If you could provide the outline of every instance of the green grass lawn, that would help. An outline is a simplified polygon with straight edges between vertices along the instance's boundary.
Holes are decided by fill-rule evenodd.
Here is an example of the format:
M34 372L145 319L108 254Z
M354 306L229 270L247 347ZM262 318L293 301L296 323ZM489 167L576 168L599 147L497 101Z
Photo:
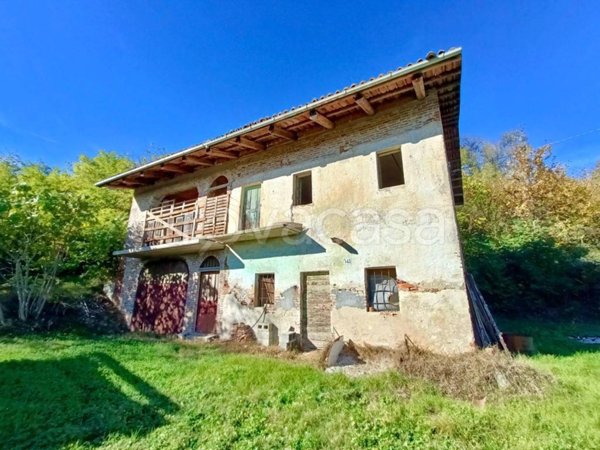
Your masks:
M558 380L544 398L515 398L488 402L484 408L442 396L433 385L391 373L351 380L342 374L330 375L304 363L251 355L227 353L217 346L130 337L106 338L61 335L0 337L0 447L9 449L26 448L85 448L92 447L122 449L245 448L539 448L600 448L600 352L581 352L554 332L540 338L544 352L526 360L540 369L551 372ZM551 354L549 336L558 341L559 355Z

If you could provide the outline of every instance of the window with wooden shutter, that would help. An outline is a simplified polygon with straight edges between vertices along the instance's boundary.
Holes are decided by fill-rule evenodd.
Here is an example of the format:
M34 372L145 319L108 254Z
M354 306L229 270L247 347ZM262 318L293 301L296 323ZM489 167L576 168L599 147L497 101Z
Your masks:
M275 278L274 274L257 274L257 288L255 305L258 306L270 305L274 304L274 282Z

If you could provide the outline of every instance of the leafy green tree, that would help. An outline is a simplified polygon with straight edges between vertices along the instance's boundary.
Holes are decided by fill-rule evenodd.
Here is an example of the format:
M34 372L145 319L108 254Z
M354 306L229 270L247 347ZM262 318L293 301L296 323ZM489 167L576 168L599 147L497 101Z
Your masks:
M101 179L132 167L131 162L113 153L100 152L95 158L82 157L74 166L72 172L53 170L42 165L24 164L6 159L0 162L0 265L2 269L4 282L14 291L18 302L18 318L23 321L38 319L47 301L53 297L59 284L65 280L76 279L83 285L99 284L114 274L115 265L111 253L122 244L125 234L126 220L132 193L112 191L95 187L94 183Z
M2 232L3 249L9 270L9 284L15 291L18 301L18 318L23 321L38 318L57 282L57 274L70 249L72 238L82 224L84 215L89 212L89 206L82 195L69 189L69 184L65 175L55 172L49 172L43 167L33 165L22 167L19 171L7 198L8 207L3 217Z
M94 157L81 156L78 162L73 165L72 178L74 189L86 196L91 204L93 211L91 215L80 230L78 238L74 243L74 248L66 262L67 268L71 274L85 278L89 283L101 283L114 274L117 268L118 260L112 256L112 252L122 246L125 238L127 221L131 204L132 195L130 190L116 190L95 187L95 183L100 180L124 171L130 169L133 165L132 161L113 152L101 151Z

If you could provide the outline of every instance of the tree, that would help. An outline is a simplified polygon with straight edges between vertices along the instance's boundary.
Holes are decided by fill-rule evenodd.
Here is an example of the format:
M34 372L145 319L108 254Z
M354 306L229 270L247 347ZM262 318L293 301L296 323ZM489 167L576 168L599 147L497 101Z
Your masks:
M20 167L7 198L7 208L2 226L2 240L6 260L9 264L9 284L15 291L18 301L18 318L23 321L38 318L57 281L57 274L62 263L68 254L74 235L83 222L83 217L89 213L89 207L82 195L69 189L68 183L64 175L37 165Z
M18 318L23 321L38 320L47 301L51 299L57 286L63 281L75 278L84 286L92 280L97 284L113 275L115 266L111 253L122 244L125 234L126 215L130 205L131 193L111 191L94 187L96 181L131 167L131 162L113 153L101 152L94 158L82 157L74 166L72 172L53 170L42 165L24 164L6 159L0 161L0 265L3 272L3 280L14 290L18 303Z
M600 169L596 169L585 180L568 176L565 169L553 162L551 148L546 146L533 149L522 132L507 133L497 144L470 139L463 148L465 204L459 208L457 215L463 239L467 267L476 277L488 299L497 310L511 313L555 310L572 311L583 308L600 314L600 303L597 297L600 274L600 256L598 252L600 221L600 208L598 184Z
M118 260L112 256L112 252L122 246L125 239L127 221L131 204L132 194L130 190L114 190L96 187L95 183L108 177L127 170L133 166L132 161L113 152L100 151L95 157L91 158L82 155L72 168L72 179L75 189L85 195L89 200L93 209L92 214L81 229L77 240L67 262L67 267L71 274L84 278L91 283L100 283L113 276L117 268Z

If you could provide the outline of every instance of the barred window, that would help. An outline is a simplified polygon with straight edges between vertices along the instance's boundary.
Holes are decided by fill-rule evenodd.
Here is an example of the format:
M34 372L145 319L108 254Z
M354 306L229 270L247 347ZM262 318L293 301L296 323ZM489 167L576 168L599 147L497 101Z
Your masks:
M399 311L399 302L398 291L396 281L396 270L393 268L375 268L366 270L368 293L368 307L369 311Z

